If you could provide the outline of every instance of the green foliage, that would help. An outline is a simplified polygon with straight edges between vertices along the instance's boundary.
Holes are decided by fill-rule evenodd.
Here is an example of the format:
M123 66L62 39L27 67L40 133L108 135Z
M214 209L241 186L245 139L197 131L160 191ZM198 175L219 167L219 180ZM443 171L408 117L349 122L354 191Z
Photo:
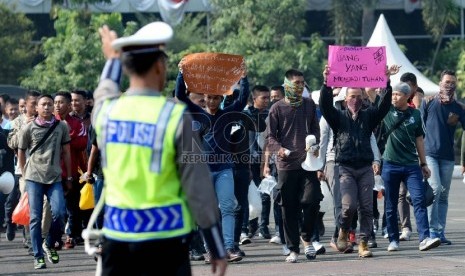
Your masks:
M90 90L95 89L102 69L104 65L104 58L101 52L101 44L98 32L98 28L106 24L120 35L133 31L138 27L133 23L129 24L125 29L121 22L121 15L116 13L108 14L92 14L86 11L73 11L61 9L57 11L54 27L56 31L56 36L43 39L42 52L45 56L45 60L35 66L29 74L22 80L21 85L25 87L37 89L47 93L52 93L58 90L63 89L67 90L75 88L80 88Z
M441 71L446 68L448 69L455 70L459 61L458 58L460 55L465 49L465 41L463 41L459 39L453 39L449 41L448 41L445 46L438 54L437 61L438 65L440 65ZM436 72L433 72L437 75L440 75L440 71Z
M362 16L362 4L361 0L342 0L338 1L332 1L332 8L329 14L333 32L332 33L336 38L336 45L349 45L355 42L351 38L360 33L359 29Z
M465 91L465 51L463 50L462 50L459 55L456 70L457 80L458 78L457 87L457 96L458 98L462 98L465 96L462 91Z
M271 0L265 1L243 0L211 0L213 11L211 27L211 43L208 48L214 52L221 52L241 55L245 57L247 65L249 81L253 84L274 85L282 83L286 71L291 68L296 68L304 71L308 83L312 84L321 83L321 74L323 67L323 62L326 58L326 47L318 36L314 35L308 43L299 42L305 28L305 8L308 1L302 0Z
M32 22L22 13L15 13L3 4L0 4L0 33L2 34L0 37L0 55L3 59L0 63L0 83L7 84L17 85L20 74L32 66L33 59L37 51L36 47L32 44L32 40L34 33L34 27Z
M442 35L447 25L451 25L456 26L459 21L459 12L460 10L453 0L422 0L422 14L423 20L425 24L426 29L432 34L433 40L437 41Z

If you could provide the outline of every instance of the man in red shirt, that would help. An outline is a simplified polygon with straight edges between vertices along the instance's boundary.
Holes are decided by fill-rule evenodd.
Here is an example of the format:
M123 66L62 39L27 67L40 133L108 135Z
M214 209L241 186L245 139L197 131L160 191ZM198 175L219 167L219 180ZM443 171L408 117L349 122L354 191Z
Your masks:
M72 95L68 92L57 92L54 100L55 110L55 115L58 120L64 121L68 124L71 141L70 143L71 153L71 167L72 175L64 175L62 176L72 179L72 190L65 191L66 197L66 204L68 215L68 224L70 231L64 245L65 249L73 248L76 243L82 241L81 235L83 224L83 217L82 212L79 207L80 192L81 186L79 179L80 176L78 170L80 168L84 171L86 170L87 166L85 158L85 152L87 145L88 136L85 125L77 118L69 115L71 109Z

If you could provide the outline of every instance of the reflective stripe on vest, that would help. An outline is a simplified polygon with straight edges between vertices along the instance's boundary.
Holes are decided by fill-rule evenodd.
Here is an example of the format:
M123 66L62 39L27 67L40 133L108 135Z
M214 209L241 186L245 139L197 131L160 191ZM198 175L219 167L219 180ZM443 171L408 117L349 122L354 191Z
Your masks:
M127 232L132 233L154 232L176 230L183 228L182 213L182 206L179 204L176 205L166 206L140 210L136 209L122 209L117 207L107 206L105 208L105 214L104 227L110 230Z

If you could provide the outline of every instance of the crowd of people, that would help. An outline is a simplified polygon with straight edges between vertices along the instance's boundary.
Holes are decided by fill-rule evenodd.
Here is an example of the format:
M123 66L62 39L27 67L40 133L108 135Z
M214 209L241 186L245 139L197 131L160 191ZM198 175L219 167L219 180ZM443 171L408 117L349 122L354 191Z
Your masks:
M18 228L22 228L24 245L33 257L35 269L46 268L45 258L55 264L60 261L58 250L70 250L83 243L82 232L87 226L92 210L80 210L81 179L93 184L96 203L104 191L105 207L94 227L102 230L104 236L98 240L104 275L112 275L129 268L136 275L148 274L155 263L170 264L168 275L190 275L190 261L202 261L212 265L213 272L224 275L228 262L238 262L246 257L246 245L259 238L281 245L286 262L297 263L302 249L306 259L313 260L327 250L319 240L324 231L319 203L323 200L322 183L327 182L332 196L334 227L330 247L342 253L351 253L358 244L358 257L372 257L378 231L389 240L388 251L399 251L401 241L411 239L409 192L418 234L419 250L423 251L451 243L446 236L448 198L454 165L454 135L458 125L465 126L464 106L455 99L457 79L453 71L445 70L441 76L440 91L434 96L424 97L413 73L406 73L392 87L388 77L398 73L400 66L392 65L386 71L388 80L384 88L330 87L326 82L330 67L325 68L318 103L302 94L308 88L302 71L290 69L272 86L258 85L250 86L245 65L241 67L242 76L230 96L192 93L184 80L182 59L173 97L164 97L160 92L164 89L167 56L163 48L173 35L172 29L162 22L147 24L133 36L119 38L106 25L100 29L103 53L107 61L95 93L81 90L59 91L50 95L31 90L20 100L1 95L1 170L15 174L14 190L7 195L0 195L2 207L0 213L9 242L16 238ZM248 185L259 186L262 180L273 176L277 183L271 194L261 193L262 210L259 218L249 219ZM16 225L11 218L21 196L29 199L30 223L24 226ZM320 169L308 170L302 166L308 153L324 162ZM119 83L123 67L130 80L129 90L120 94ZM434 188L434 203L427 207L425 195L426 184ZM378 193L384 196L384 210L378 210ZM380 176L384 183L383 188L375 187L375 176ZM315 146L309 147L306 141L310 135L315 138ZM275 228L270 231L270 216L273 208Z

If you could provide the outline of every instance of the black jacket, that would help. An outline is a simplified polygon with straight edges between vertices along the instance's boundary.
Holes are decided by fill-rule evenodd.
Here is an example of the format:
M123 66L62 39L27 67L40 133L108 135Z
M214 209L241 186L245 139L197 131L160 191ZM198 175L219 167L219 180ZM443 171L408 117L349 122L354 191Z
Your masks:
M336 158L336 162L345 166L356 168L360 168L372 164L374 158L370 143L370 137L373 131L383 119L388 112L391 105L392 93L392 89L388 81L385 95L382 98L379 106L375 105L359 111L357 119L353 120L349 110L338 110L333 105L332 89L324 85L321 89L319 103L322 114L332 129L336 138L335 150Z

